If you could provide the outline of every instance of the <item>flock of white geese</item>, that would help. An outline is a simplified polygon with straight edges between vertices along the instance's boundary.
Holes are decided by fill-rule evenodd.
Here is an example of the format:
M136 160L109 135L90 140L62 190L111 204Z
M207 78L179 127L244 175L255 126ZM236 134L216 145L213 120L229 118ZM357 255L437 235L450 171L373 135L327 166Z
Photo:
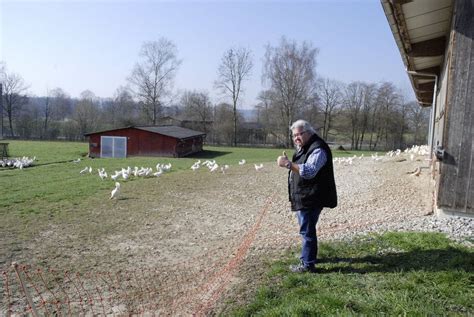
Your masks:
M135 166L133 169L129 166L126 168L122 168L109 175L104 168L97 169L97 174L101 180L110 179L115 181L115 187L111 193L111 199L118 198L120 191L120 185L119 180L125 181L133 177L137 178L158 177L165 172L170 171L172 167L172 163L157 163L154 170L152 167L139 167ZM384 156L378 156L378 153L372 154L370 158L374 161L379 161L384 159L384 157L394 157L405 156L409 157L411 161L414 161L416 156L423 156L429 154L429 147L426 145L419 146L415 145L402 151L399 149L387 152ZM0 160L0 166L4 168L16 168L21 169L32 166L37 157L30 158L25 156L20 158L6 159ZM207 160L203 161L199 160L192 164L191 168L194 172L205 167L212 173L219 171L224 174L230 167L228 164L220 165L214 160ZM355 155L351 157L338 157L333 159L333 163L349 165L353 165L354 161L364 159L364 153L359 156ZM93 168L90 166L86 166L78 173L83 174L93 174ZM263 163L253 165L257 172L263 169ZM417 177L422 169L418 167L415 171L409 173ZM247 160L243 159L238 162L239 165L245 165ZM81 158L71 161L74 163L81 163Z
M31 158L24 156L20 158L16 158L8 159L7 158L0 160L0 166L4 168L16 168L20 169L20 170L24 168L29 167L33 164L36 159L36 156L32 158Z
M105 168L97 168L97 174L101 180L111 179L111 180L115 181L115 188L111 191L110 199L116 199L119 197L121 185L118 181L126 181L132 178L158 177L165 172L170 171L172 167L172 163L158 163L155 167L155 169L151 167L137 167L131 168L130 166L116 170L110 175L106 172ZM230 167L228 164L220 165L214 160L208 160L204 161L198 160L192 164L191 168L194 172L201 168L206 169L206 168L212 173L220 170L224 175ZM94 170L91 166L87 166L78 172L82 175L89 174L95 174ZM258 164L254 164L254 167L257 172L263 169L263 163ZM239 166L246 164L246 160L243 159L238 162ZM81 158L71 162L76 163L81 162Z
M387 158L398 157L405 159L405 157L409 158L411 161L415 161L416 156L423 156L429 154L429 147L426 145L419 146L415 145L410 148L408 148L403 151L399 149L387 152L382 156L377 155L379 153L371 154L371 159L374 161L381 161ZM364 154L358 155L360 156L355 155L351 157L341 157L333 158L333 163L348 165L353 165L356 161L364 158Z

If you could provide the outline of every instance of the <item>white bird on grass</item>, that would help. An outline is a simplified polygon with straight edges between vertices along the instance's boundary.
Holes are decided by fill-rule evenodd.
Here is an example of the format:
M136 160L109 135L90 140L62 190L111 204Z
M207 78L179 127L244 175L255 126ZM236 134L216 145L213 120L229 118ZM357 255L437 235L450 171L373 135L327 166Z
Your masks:
M256 172L257 171L258 171L262 169L263 167L263 163L262 163L258 165L256 164L254 164Z
M107 174L105 170L105 168L101 168L103 169L98 169L98 174L102 181L103 180L107 178Z
M215 164L216 164L216 161L214 160L207 160L202 163L201 164L202 166L206 165L209 169L210 168Z
M227 165L222 166L221 169L222 173L225 174L225 172L228 168L229 170L229 165L225 164Z
M170 171L172 167L172 164L171 163L165 164L167 165L163 164L161 167L163 171Z
M84 168L84 169L80 171L80 174L83 174L87 172L89 168L87 167Z
M115 185L115 189L112 190L110 199L118 198L120 191L120 183L116 182Z
M210 172L213 172L217 170L219 166L216 162L215 164L210 167L209 166Z
M240 160L238 164L241 165L243 165L247 162L245 161L247 160L244 159Z
M160 168L157 168L157 172L153 173L153 175L157 177L161 175L163 172L164 171Z
M130 174L126 173L127 172L122 172L122 176L123 180L127 180L128 179Z

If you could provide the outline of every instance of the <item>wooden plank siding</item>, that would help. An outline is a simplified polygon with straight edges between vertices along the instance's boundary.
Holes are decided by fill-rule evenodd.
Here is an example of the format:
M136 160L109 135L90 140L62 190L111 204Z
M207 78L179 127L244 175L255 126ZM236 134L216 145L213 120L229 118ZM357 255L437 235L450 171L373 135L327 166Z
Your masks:
M447 211L474 215L474 175L473 171L474 165L474 132L472 128L473 124L474 88L474 36L473 1L455 1L454 32L452 63L452 80L450 85L444 131L443 146L447 155L440 166L440 178L437 201L438 208Z
M127 137L127 156L149 156L172 157L182 157L194 153L199 152L203 150L203 135L198 132L189 134L189 131L196 132L189 130L184 132L178 133L176 137L147 130L143 128L128 127L119 129L90 133L86 135L89 137L89 157L101 157L101 136Z

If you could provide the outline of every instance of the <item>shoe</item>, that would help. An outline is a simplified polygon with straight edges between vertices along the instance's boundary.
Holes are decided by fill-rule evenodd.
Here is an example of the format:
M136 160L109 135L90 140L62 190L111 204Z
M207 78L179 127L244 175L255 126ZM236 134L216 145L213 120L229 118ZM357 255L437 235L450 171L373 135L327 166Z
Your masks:
M314 265L304 265L303 261L296 265L290 265L289 269L290 269L291 272L296 273L308 273L306 272L312 273L316 273L316 269Z

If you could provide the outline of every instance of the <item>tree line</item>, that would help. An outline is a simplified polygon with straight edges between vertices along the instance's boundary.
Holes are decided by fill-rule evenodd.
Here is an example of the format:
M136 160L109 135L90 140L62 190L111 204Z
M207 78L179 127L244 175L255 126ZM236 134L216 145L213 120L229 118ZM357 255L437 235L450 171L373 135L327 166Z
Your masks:
M144 43L141 48L138 60L127 79L128 85L118 87L111 98L98 98L92 91L84 90L78 98L73 98L61 88L49 89L45 96L37 97L28 95L29 87L21 76L8 70L5 63L0 64L1 104L1 136L5 138L83 140L85 133L137 125L154 125L168 123L165 119L175 118L183 126L206 132L206 143L228 145L251 144L291 147L292 143L289 127L296 119L303 118L312 123L326 141L349 145L351 149L391 149L426 143L429 111L421 107L414 100L406 100L398 88L391 82L371 83L357 81L344 83L331 78L323 78L316 75L316 66L318 49L306 42L299 43L282 37L277 45L267 45L261 77L264 88L259 95L257 104L253 106L253 116L246 115L240 107L245 85L253 70L253 58L251 50L241 47L228 49L222 56L214 85L215 89L228 98L228 103L212 104L208 91L186 90L178 94L172 89L175 76L181 64L175 44L166 38Z

